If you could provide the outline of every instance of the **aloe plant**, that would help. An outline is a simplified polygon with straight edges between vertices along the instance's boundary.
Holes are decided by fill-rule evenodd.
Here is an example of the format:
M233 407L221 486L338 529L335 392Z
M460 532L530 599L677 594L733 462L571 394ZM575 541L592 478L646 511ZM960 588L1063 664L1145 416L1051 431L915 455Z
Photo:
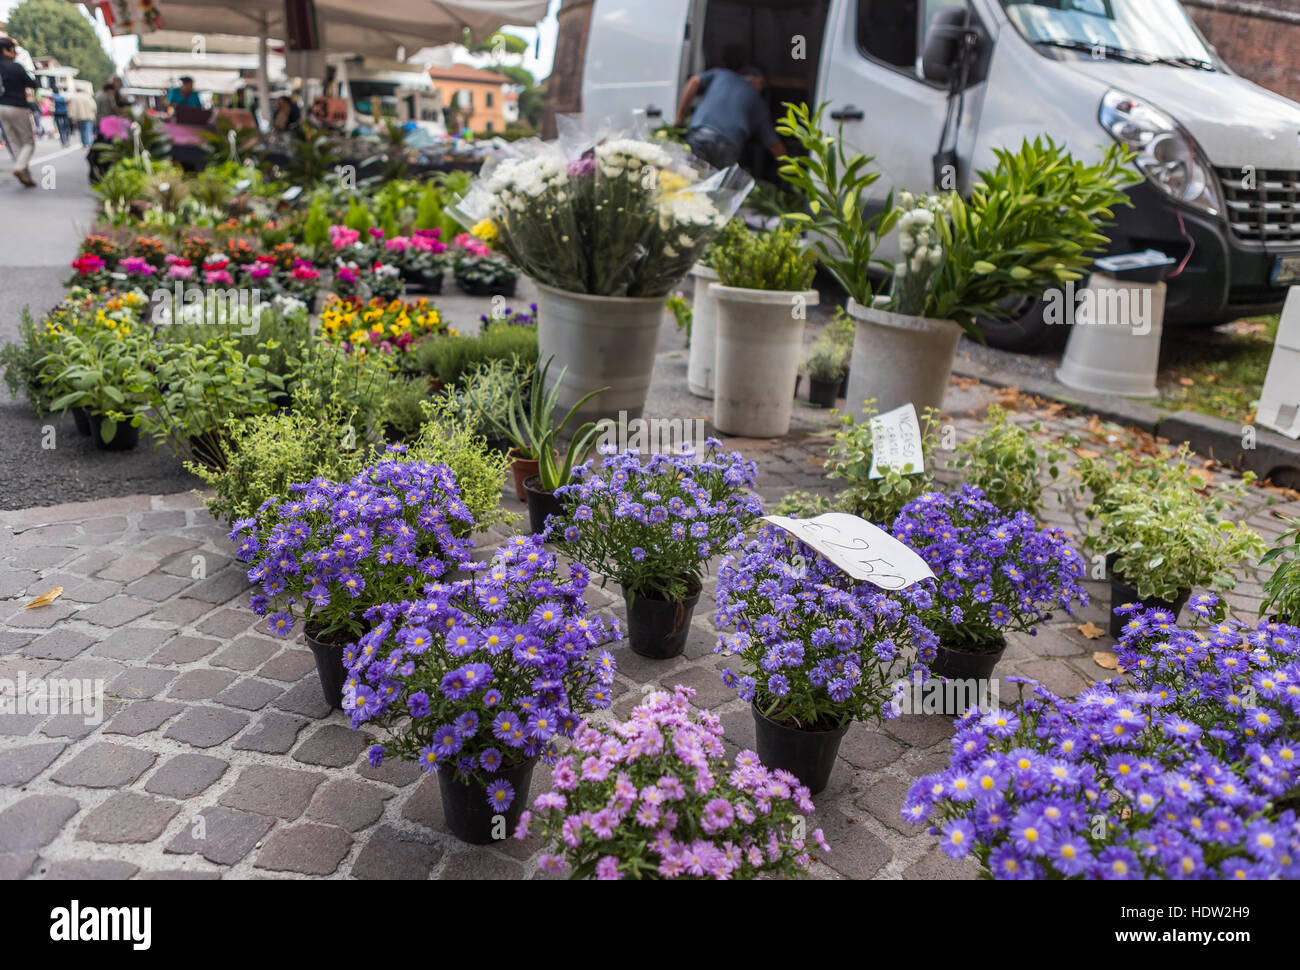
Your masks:
M526 402L521 385L515 388L505 423L493 416L489 416L497 431L521 452L522 457L538 461L538 475L542 490L551 492L570 483L573 464L585 460L595 446L599 433L597 422L588 422L577 429L563 460L559 460L556 442L583 405L610 388L606 387L587 393L573 405L558 424L554 420L559 391L567 370L562 370L550 391L546 390L549 369L553 361L551 356L543 365L532 383Z

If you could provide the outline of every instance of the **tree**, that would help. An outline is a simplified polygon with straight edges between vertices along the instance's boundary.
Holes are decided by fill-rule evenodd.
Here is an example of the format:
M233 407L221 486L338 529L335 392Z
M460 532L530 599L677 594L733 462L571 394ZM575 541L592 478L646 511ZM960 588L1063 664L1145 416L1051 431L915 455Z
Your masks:
M530 46L528 41L518 36L498 31L488 35L482 42L474 42L467 31L463 45L472 53L480 54L489 53L499 56L507 54L519 56L525 54Z
M79 68L79 78L89 81L98 89L116 69L104 49L92 25L83 14L80 6L61 0L24 0L11 11L7 26L8 33L34 57L53 56L61 65Z

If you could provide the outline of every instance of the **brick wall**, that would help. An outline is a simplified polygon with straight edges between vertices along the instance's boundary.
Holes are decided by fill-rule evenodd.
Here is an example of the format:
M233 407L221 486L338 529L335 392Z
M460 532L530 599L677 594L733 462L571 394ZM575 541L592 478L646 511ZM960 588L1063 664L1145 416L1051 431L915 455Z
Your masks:
M1253 7L1269 8L1295 17L1300 8L1300 0L1251 0L1239 3L1226 2L1199 4L1192 0L1184 4L1197 25L1225 61L1238 73L1260 85L1300 102L1300 24L1288 23L1244 12Z

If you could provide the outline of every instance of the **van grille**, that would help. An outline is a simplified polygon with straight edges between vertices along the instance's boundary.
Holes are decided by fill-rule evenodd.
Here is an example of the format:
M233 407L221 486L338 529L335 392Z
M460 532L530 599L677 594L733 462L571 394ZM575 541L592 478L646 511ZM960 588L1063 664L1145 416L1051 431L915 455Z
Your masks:
M1217 171L1224 193L1227 218L1235 235L1244 240L1260 242L1300 243L1300 172L1271 169L1259 169L1250 174L1239 168L1219 167Z

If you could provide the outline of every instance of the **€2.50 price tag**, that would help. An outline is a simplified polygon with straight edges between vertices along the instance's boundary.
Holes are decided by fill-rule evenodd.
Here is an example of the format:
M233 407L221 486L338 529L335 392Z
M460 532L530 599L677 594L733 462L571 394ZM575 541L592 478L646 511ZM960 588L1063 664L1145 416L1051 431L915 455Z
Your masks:
M839 512L834 512L807 519L796 519L774 515L763 517L809 546L851 577L887 590L897 590L909 587L923 579L936 577L931 569L916 552L878 527L857 516Z

